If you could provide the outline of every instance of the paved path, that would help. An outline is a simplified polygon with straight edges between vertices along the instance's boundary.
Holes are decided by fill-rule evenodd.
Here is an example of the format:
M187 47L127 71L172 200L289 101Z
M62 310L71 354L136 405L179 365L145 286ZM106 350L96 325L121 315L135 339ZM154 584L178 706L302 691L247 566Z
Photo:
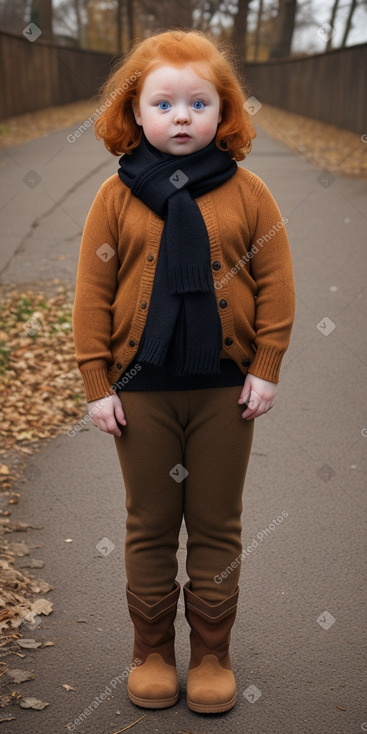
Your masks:
M42 712L11 708L17 719L2 726L8 734L62 734L85 709L84 722L72 729L80 734L111 734L147 714L132 730L136 734L178 734L179 730L196 734L356 734L367 729L364 636L366 621L366 460L367 438L366 388L367 368L366 230L367 182L322 176L299 155L259 132L246 166L264 178L289 222L287 226L294 258L297 290L297 313L291 346L284 360L277 404L269 414L256 421L254 447L244 494L243 548L256 543L242 564L240 607L232 638L232 657L239 693L237 706L228 714L204 717L187 711L184 689L188 657L188 631L181 602L177 625L177 652L181 691L180 704L165 711L143 711L128 700L125 680L115 685L130 663L132 626L126 610L124 564L124 491L112 437L90 428L72 438L62 434L31 459L20 487L22 498L12 515L41 528L28 531L26 542L35 547L30 554L45 561L42 576L55 586L50 595L55 611L34 630L24 635L55 642L55 646L28 652L24 661L14 656L12 666L34 670L35 680L12 687L51 704ZM88 131L73 144L67 142L68 129L1 153L1 284L39 283L40 289L55 277L72 284L75 274L81 230L88 208L100 184L116 170L117 162ZM185 583L185 531L181 529L179 581ZM95 546L105 536L115 544L114 551L104 558ZM282 512L287 513L282 522L272 523ZM108 686L112 694L99 699ZM77 688L66 692L64 683Z

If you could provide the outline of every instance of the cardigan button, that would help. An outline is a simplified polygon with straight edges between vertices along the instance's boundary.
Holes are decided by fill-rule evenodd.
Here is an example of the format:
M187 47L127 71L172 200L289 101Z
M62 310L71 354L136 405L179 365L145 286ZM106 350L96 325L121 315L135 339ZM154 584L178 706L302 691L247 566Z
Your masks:
M251 365L251 359L250 361L247 357L246 359L242 360L242 364L243 366L247 366Z
M229 337L227 337L226 339L225 337L225 342L224 342L226 346L231 346L233 343L233 339Z
M223 298L219 300L219 307L221 308L225 308L227 307L227 303L226 299Z
M116 365L116 367L119 371L120 370L124 367L123 366L122 364L118 362Z
M129 346L131 347L135 347L136 343L134 340L130 340L129 342Z
M217 270L221 269L221 263L219 261L215 260L212 264L212 269L216 271L219 271Z
M147 303L146 301L142 301L140 305L141 309L143 309L143 310L147 308Z
M147 259L150 263L151 262L154 260L154 256L151 252L150 254L148 254Z

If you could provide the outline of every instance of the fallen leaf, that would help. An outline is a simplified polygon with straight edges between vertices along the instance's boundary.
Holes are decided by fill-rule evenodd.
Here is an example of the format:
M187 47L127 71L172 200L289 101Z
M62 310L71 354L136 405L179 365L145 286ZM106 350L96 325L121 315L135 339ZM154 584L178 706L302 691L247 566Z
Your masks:
M10 472L8 466L3 464L1 465L0 466L0 474L5 475L9 475Z
M76 691L76 688L73 687L67 684L62 684L63 687L68 691Z
M338 705L336 705L336 709L337 708L340 710L345 711L348 710Z
M41 598L34 601L31 605L31 611L36 614L40 614L49 615L53 610L53 603L45 599Z
M16 720L16 717L11 716L4 718L0 718L0 724L4 722L10 721L12 720Z
M20 706L23 708L29 708L39 710L45 709L44 708L49 705L49 703L45 702L33 697L29 697L27 698L23 698L20 702Z
M29 550L27 545L23 542L11 542L13 543L9 543L9 547L11 554L17 557L21 557L29 554Z
M43 643L42 644L42 648L49 646L54 646L55 644L55 643L51 641L47 641Z
M21 646L23 648L35 649L41 646L42 643L34 639L28 638L22 638L24 639L17 640L17 644Z
M25 559L20 562L19 565L22 568L40 568L44 567L44 561L40 559L30 558L29 559Z
M13 682L16 683L20 683L25 681L30 680L35 678L35 674L30 671L19 669L13 669L6 672L11 677Z

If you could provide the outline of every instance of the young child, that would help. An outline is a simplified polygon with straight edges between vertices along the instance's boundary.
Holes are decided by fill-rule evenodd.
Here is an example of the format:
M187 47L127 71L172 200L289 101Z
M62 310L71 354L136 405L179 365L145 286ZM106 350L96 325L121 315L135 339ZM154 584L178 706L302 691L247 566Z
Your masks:
M284 221L271 193L261 179L236 163L251 150L254 131L244 104L245 98L229 55L199 32L171 31L155 35L137 44L104 86L104 111L94 126L111 154L121 155L119 170L100 187L86 219L79 260L74 313L76 356L84 381L92 424L114 436L126 491L127 518L125 552L128 609L134 626L133 658L142 662L129 673L128 692L132 702L146 708L164 708L177 703L179 690L175 664L174 623L181 586L176 582L179 533L184 518L187 532L187 582L184 587L185 613L190 629L191 653L187 683L187 705L197 713L227 712L236 703L236 686L229 655L230 634L236 615L240 576L242 495L253 435L254 420L274 406L282 358L289 344L295 307L293 268Z

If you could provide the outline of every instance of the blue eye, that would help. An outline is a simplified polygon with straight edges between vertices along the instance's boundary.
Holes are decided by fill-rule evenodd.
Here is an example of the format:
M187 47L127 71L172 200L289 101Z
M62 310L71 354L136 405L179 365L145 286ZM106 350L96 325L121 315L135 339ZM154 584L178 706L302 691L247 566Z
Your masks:
M205 105L204 104L201 100L195 100L193 104L193 108L197 110L199 110L203 109Z
M168 102L166 100L162 100L164 101L159 102L159 108L164 111L168 110L170 106Z

